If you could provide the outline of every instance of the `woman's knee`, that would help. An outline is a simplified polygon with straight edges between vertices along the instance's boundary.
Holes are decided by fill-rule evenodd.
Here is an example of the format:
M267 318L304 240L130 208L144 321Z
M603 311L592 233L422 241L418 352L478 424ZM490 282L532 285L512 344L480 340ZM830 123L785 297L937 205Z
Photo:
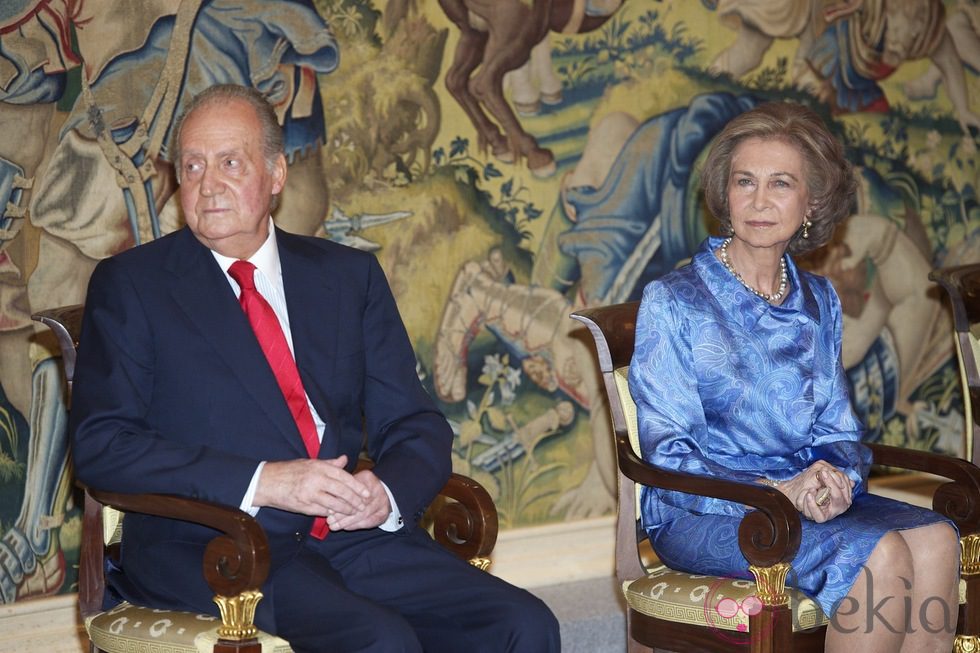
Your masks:
M916 568L927 572L932 576L945 570L953 572L958 569L960 560L960 545L958 535L954 528L946 523L938 523L901 532L908 546Z
M957 532L949 523L940 523L927 527L929 531L928 539L933 543L930 546L924 547L926 550L933 549L935 553L947 559L952 558L959 562L961 551L959 537ZM917 555L918 551L913 551L913 555Z
M952 526L946 523L940 523L928 527L922 538L910 547L914 560L914 564L920 576L934 580L930 585L938 591L946 584L950 587L950 595L956 592L956 588L959 577L961 558L961 549L958 533Z
M892 531L887 533L881 538L871 554L865 565L872 577L900 577L912 580L914 572L912 553L906 540L897 532Z

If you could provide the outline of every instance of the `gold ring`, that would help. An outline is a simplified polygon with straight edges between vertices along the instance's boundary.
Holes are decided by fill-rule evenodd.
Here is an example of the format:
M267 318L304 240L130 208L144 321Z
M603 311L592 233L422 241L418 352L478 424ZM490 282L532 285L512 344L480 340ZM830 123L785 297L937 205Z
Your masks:
M816 505L821 507L825 505L829 502L830 496L830 489L825 486L819 490L815 500Z

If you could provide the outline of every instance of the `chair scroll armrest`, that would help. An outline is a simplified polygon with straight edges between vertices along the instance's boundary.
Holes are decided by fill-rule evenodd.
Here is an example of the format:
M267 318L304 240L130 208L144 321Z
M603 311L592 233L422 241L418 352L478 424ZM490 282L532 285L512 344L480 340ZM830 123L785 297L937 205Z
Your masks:
M739 527L739 547L750 564L759 567L769 567L780 562L790 562L795 556L801 540L801 519L799 513L787 497L772 487L680 472L652 465L636 456L625 435L616 434L620 470L633 481L647 486L721 499L743 504L755 508L744 516Z
M913 450L873 443L866 443L872 452L874 463L898 468L926 472L952 480L938 487L933 497L933 509L951 519L958 527L962 535L980 532L980 468L968 461L950 456L930 452Z
M492 551L498 535L498 515L492 499L484 487L472 479L453 472L429 511L429 516L432 520L434 539L462 559L469 560L487 557Z
M492 498L483 486L469 477L452 472L446 483L426 511L423 522L427 527L431 525L434 540L459 557L485 568L489 563L485 558L493 551L498 533L498 514ZM370 459L360 458L355 466L358 471L372 468L374 464Z
M259 590L269 573L269 550L267 538L262 528L254 518L239 509L205 501L169 495L149 494L123 494L99 491L89 488L88 493L97 501L125 512L145 514L192 522L210 527L222 533L214 538L207 546L204 554L203 569L205 580L216 595L227 597L236 596L247 590Z

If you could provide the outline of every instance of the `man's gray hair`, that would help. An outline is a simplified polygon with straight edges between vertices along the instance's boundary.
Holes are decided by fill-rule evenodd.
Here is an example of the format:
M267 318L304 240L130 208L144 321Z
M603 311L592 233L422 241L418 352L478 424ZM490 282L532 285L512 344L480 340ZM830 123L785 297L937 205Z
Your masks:
M284 153L284 137L274 109L264 95L255 88L233 84L220 84L209 87L192 98L175 123L172 140L172 155L171 160L175 168L178 184L180 180L180 137L183 126L188 116L198 109L234 100L244 101L252 107L261 125L263 154L269 169L271 170L278 156Z

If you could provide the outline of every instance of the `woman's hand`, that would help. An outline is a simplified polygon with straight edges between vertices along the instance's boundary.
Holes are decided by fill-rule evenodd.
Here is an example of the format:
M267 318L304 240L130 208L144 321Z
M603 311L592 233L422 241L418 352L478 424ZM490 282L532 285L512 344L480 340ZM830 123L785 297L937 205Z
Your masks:
M852 503L854 482L843 471L824 461L817 461L795 477L779 484L778 488L806 518L819 523L827 521L846 511ZM821 498L825 495L826 499Z
M853 481L847 476L835 469L836 473L823 470L817 471L817 476L829 493L828 499L820 506L819 491L807 490L800 498L797 508L804 516L816 522L820 523L830 520L846 511L851 506L852 498Z

